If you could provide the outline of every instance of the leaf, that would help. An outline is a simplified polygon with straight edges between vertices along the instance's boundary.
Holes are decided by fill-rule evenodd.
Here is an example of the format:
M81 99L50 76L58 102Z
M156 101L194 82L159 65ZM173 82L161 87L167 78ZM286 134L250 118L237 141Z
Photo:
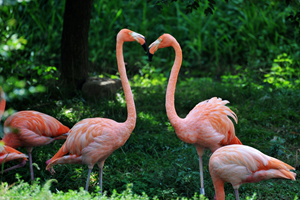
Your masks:
M290 20L289 19L293 20L294 16L292 15L288 15L290 16L286 17L286 21Z
M209 14L213 14L213 12L211 8L206 8L205 11L205 15L208 16Z
M299 22L297 21L293 21L292 24L294 27L299 27Z
M289 5L292 0L286 0L286 3Z

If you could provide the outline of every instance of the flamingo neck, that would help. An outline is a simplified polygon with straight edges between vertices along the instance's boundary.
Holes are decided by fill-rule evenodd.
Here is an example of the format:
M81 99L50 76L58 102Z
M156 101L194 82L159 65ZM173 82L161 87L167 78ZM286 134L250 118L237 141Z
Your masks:
M2 117L2 116L5 110L6 100L5 99L5 95L1 87L0 89L0 93L1 91L0 98L1 98L0 105L0 122Z
M224 181L217 179L214 180L214 178L213 178L213 182L215 190L215 194L216 200L225 200L224 182Z
M182 51L178 42L175 40L174 42L173 40L172 47L174 48L175 52L175 59L171 72L167 88L166 97L166 109L167 115L171 123L174 128L178 126L179 126L180 123L182 119L177 115L175 107L175 102L174 104L175 98L175 94L176 84L180 68L181 68L182 60Z
M124 123L127 128L129 129L130 133L132 132L135 126L136 120L136 111L133 96L129 82L127 76L126 71L123 54L123 43L125 42L120 39L117 39L116 53L117 59L118 69L120 76L123 89L125 95L125 99L127 104L127 113L128 111L127 119Z

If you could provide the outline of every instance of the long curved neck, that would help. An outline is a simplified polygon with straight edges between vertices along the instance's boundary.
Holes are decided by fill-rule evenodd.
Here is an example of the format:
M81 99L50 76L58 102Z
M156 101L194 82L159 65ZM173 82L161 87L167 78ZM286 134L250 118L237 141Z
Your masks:
M124 123L126 127L130 130L130 134L132 132L135 126L136 120L136 111L133 96L129 82L127 77L124 60L123 55L123 43L125 43L121 40L119 39L117 40L116 51L117 61L118 67L118 71L119 71L123 89L124 90L125 98L127 105L127 110L128 114L127 119Z
M224 182L224 181L217 179L214 180L214 178L213 178L213 182L215 190L215 194L216 200L225 200Z
M174 128L179 125L180 121L182 120L177 114L175 108L175 93L177 78L181 67L182 59L182 51L178 42L176 41L175 40L172 44L173 49L174 47L175 53L175 59L171 72L167 88L166 97L166 109L167 115L170 121Z
M4 91L3 91L1 87L0 88L0 99L1 97L0 106L0 121L1 121L3 113L4 113L5 109L6 102L5 97Z

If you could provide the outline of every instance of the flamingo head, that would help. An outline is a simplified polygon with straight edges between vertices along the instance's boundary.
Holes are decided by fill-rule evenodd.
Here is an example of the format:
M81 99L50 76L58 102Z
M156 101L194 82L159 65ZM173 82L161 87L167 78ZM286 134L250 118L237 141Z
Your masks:
M135 32L128 29L123 29L118 33L117 37L117 40L122 40L124 42L131 42L136 41L142 45L142 46L146 53L147 51L147 47L146 40L144 36L140 34Z
M158 49L163 48L169 47L173 45L174 42L177 42L175 38L172 35L168 34L164 34L162 35L155 41L149 46L148 51L148 56L150 61L152 61L152 58L154 54Z

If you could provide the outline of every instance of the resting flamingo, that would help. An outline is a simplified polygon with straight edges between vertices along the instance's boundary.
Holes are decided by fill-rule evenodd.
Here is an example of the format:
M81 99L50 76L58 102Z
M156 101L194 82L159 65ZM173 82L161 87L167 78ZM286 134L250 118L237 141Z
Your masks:
M66 141L58 152L48 162L47 170L55 164L65 164L69 163L84 164L88 165L89 169L87 179L85 190L88 190L90 175L94 165L97 163L99 167L99 184L102 194L102 180L103 166L105 161L114 151L123 146L130 136L130 135L135 127L136 119L136 111L133 96L126 73L125 65L123 55L123 43L136 41L142 45L147 52L145 37L142 35L127 29L122 29L117 36L116 52L118 68L127 105L127 111L128 113L126 122L120 123L113 120L105 118L91 118L83 120L74 125L70 132L70 134Z
M178 75L182 61L182 51L179 44L173 36L169 34L163 34L154 42L150 45L148 50L149 54L149 60L151 61L153 55L159 48L173 47L175 51L175 60L171 72L167 88L166 97L166 109L167 115L178 137L183 141L195 145L199 157L200 175L200 194L205 195L204 187L202 158L205 148L209 149L213 152L222 146L232 144L241 144L240 140L235 135L234 125L228 116L232 117L237 124L237 116L229 107L225 106L229 101L214 97L210 99L201 102L194 107L184 119L181 118L177 115L174 104L174 97Z
M4 141L0 141L0 174L17 168L22 167L26 164L27 157L28 156L4 144ZM2 171L2 164L9 161L15 160L17 159L21 160L21 163L17 165L11 167ZM4 92L1 92L0 95L1 100L0 101L0 120L1 120L3 113L5 109L5 96ZM3 91L1 87L0 86L0 90Z
M244 145L229 145L220 148L213 153L210 159L209 164L209 169L213 182L216 194L216 200L225 200L224 183L227 182L231 183L235 191L236 199L239 200L239 195L238 190L241 184L248 183L257 182L274 178L278 178L295 180L296 174L289 170L296 170L289 165L275 158L266 155L254 148Z
M27 159L27 155L24 154L20 152L15 149L5 145L3 141L0 141L0 174L17 168L22 167L26 164ZM21 161L20 164L16 165L2 171L2 164L6 162L12 161L13 160L17 160L17 159Z
M7 118L4 124L4 136L2 140L6 146L14 148L22 147L26 147L28 153L30 168L31 180L34 180L34 175L32 163L32 154L31 154L33 147L46 145L50 143L55 140L62 139L66 139L69 128L60 123L59 121L52 117L43 113L35 111L21 111L15 113ZM1 100L0 112L3 113L5 109L5 97L4 92L0 86Z

